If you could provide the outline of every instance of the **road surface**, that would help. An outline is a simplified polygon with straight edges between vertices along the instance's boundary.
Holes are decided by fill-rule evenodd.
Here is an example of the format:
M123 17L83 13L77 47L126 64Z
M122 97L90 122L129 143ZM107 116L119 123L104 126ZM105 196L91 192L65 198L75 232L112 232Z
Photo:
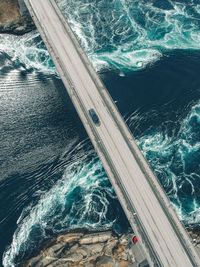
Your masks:
M132 136L129 131L107 91L95 72L61 13L54 0L24 0L48 49L70 96L94 146L100 157L107 173L130 223L140 240L140 244L145 252L150 266L162 266L181 267L200 266L200 260L184 229L173 211L167 198L135 143ZM92 108L95 110L100 120L100 125L95 125L87 111Z

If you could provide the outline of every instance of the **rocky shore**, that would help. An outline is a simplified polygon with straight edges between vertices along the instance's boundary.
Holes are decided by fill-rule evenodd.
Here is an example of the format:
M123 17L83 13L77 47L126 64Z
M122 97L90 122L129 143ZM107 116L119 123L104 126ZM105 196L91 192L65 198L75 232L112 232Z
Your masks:
M70 233L64 234L59 236L53 240L49 241L46 245L41 251L39 255L31 259L22 266L25 267L39 267L43 266L54 267L58 266L69 267L125 267L138 266L133 264L138 261L135 254L135 246L132 242L133 233L126 234L122 235L117 235L110 231L101 232L93 233L85 233L84 231L80 231L76 233ZM194 245L200 250L200 237L199 228L193 228L187 229L189 234L191 237Z
M33 22L25 5L23 0L1 0L0 3L0 33L6 33L10 34L21 35L31 31L31 30L35 29L35 26Z
M59 266L72 267L115 267L123 267L130 266L135 262L133 252L131 248L134 245L130 242L134 234L127 234L119 236L114 235L111 231L106 231L104 232L94 233L90 233L86 234L83 232L74 233L70 233L58 236L56 239L48 243L42 250L39 255L29 260L24 266L29 267L49 266L54 267Z

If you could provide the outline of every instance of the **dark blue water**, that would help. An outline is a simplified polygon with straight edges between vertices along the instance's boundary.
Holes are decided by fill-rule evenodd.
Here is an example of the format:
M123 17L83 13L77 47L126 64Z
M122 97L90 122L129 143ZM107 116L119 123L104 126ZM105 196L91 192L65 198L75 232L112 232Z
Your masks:
M38 251L44 242L60 233L74 228L103 229L113 229L120 232L127 232L130 227L102 166L89 140L82 124L72 104L49 56L37 32L33 32L20 38L8 35L1 35L0 50L0 160L1 164L0 189L0 252L4 266L18 266ZM143 153L149 162L170 199L179 218L186 224L194 223L198 224L200 220L199 178L200 164L199 126L200 122L200 70L199 29L200 5L194 1L130 1L126 0L116 1L78 1L69 1L61 0L59 3L81 43L119 108ZM79 9L74 12L74 4L79 4Z

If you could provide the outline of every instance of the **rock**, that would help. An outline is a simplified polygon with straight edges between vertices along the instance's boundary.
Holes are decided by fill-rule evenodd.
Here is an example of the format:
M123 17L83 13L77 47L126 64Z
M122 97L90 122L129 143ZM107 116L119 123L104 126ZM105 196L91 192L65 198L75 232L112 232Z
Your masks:
M72 252L77 250L79 247L79 246L80 245L76 244L74 245L71 247L70 248L71 253Z
M198 225L193 225L195 226L190 226L192 227L186 230L188 230L188 234L189 234L191 238L193 243L195 244L193 245L197 245L200 244L200 229Z
M123 235L120 239L120 244L125 245L126 245L130 242L132 235Z
M82 258L86 259L88 255L87 250L83 248L79 248L78 250L78 254L79 253L84 257Z
M196 239L196 243L199 244L200 244L200 237L199 235Z
M52 246L51 247L46 249L47 250L42 251L42 255L45 257L46 256L52 257L56 257L56 258L60 257L61 254L66 245L66 244L62 242L57 244L56 244Z
M72 233L70 234L62 235L58 237L57 238L57 242L64 242L69 243L74 242L81 238L83 235L82 233Z
M56 262L51 264L49 267L58 267L56 266L63 267L70 267L70 265L68 263L64 262L65 263L61 262L59 261L61 260L57 260Z
M68 255L63 257L62 259L63 259L68 262L73 262L74 263L79 262L83 259L83 255L78 253L79 252L75 253L71 253Z
M72 233L58 236L55 240L50 241L42 251L41 249L40 255L28 261L24 266L30 267L34 267L45 266L52 267L56 266L75 267L122 267L131 265L133 263L129 260L133 258L132 255L129 255L131 251L129 248L129 235L118 236L114 236L110 230L105 232L101 232L88 234L80 233Z
M125 261L122 261L118 262L118 265L121 267L126 267L131 265L131 262Z
M51 265L57 261L57 258L49 257L45 257L47 258L43 258L41 261L40 265L38 265L38 267L41 266L47 266Z
M105 232L98 235L99 234L93 235L87 235L83 237L85 238L82 238L79 242L81 245L86 244L92 244L105 242L109 240L111 236L111 232L110 231L106 233Z
M108 262L110 263L107 263L99 265L101 267L115 267L114 263Z
M118 257L118 255L120 255L124 250L124 245L121 244L120 243L114 251L114 256Z
M96 267L109 266L115 266L115 262L113 258L105 256L103 256L99 258L98 259L96 263Z
M41 251L39 255L29 260L24 266L29 267L43 267L41 266L56 267L58 266L63 267L125 267L131 266L135 261L132 246L131 240L132 234L127 234L119 236L113 236L113 233L110 231L104 231L106 232L101 232L86 234L83 232L74 233L70 233L63 235L58 236L57 238L47 243L45 247ZM194 229L193 228L189 233L197 249L200 251L200 236L198 231Z
M10 21L19 19L20 17L19 7L18 2L17 0L1 0L0 3L0 21L1 23L5 23Z
M17 0L1 0L0 3L0 33L6 33L10 34L21 35L31 31L36 28L34 23L23 1L24 0L19 0L19 4Z
M32 267L37 266L37 264L41 262L42 258L40 255L38 256L33 258L28 261L26 265L28 267Z
M103 249L103 248L102 244L100 244L96 243L96 244L89 245L86 247L89 251L90 249L90 254L93 255L97 254L101 254L101 253Z
M110 256L113 255L113 248L116 247L117 243L118 243L118 239L117 238L113 238L113 240L109 240L106 244L104 248L104 252L106 256Z

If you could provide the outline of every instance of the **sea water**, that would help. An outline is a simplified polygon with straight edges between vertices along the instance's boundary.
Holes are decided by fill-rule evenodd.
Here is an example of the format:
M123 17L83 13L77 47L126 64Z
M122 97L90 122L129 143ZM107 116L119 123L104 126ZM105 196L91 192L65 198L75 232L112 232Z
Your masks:
M0 111L1 143L0 158L1 163L0 190L0 234L1 238L0 247L3 267L17 266L38 252L44 242L63 232L79 228L86 228L90 230L103 230L111 228L118 232L128 232L130 227L101 163L95 152L37 30L20 37L9 35L0 35ZM184 224L199 223L200 219L200 179L199 175L200 167L200 130L200 78L199 74L200 64L200 8L199 1L192 0L182 1L119 0L105 1L59 0L58 3L94 67L107 87L135 138L138 145L155 173L168 196L178 216Z

